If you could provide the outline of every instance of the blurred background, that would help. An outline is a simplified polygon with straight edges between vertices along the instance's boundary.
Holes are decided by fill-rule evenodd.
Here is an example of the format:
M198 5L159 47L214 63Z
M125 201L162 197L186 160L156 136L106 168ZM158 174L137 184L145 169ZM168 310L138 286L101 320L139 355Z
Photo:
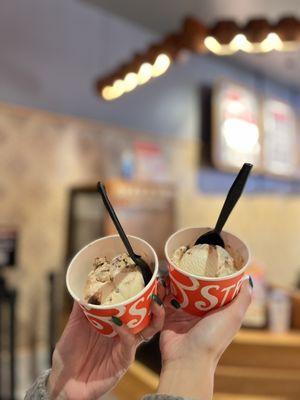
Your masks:
M300 399L300 393L300 138L300 62L298 46L300 42L300 3L296 0L277 1L197 0L118 0L0 0L0 332L0 400L22 399L25 391L41 370L48 368L52 350L66 322L72 303L65 289L64 276L69 259L84 245L96 238L114 232L95 190L98 179L105 182L120 219L128 232L145 238L157 249L163 270L165 266L163 251L165 239L178 228L192 225L213 226L236 171L247 161L255 165L245 193L225 227L244 239L251 249L252 259L250 270L255 282L254 300L245 319L243 328L223 357L216 375L216 400ZM139 349L138 361L108 399L139 399L140 394L155 390L160 364L156 339Z

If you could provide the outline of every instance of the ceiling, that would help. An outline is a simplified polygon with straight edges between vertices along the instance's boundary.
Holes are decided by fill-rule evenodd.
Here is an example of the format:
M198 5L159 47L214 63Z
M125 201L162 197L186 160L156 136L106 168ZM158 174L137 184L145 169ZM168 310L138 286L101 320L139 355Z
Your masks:
M196 17L207 24L211 24L220 19L232 18L239 22L243 23L249 19L262 16L275 21L282 16L291 15L300 18L300 0L294 0L216 0L99 0L79 0L81 1L104 9L141 26L155 33L162 34L178 29L183 18L189 15ZM229 59L255 69L260 72L268 75L279 81L294 87L300 88L300 50L292 53L278 53L274 52L267 54L251 55L239 53Z

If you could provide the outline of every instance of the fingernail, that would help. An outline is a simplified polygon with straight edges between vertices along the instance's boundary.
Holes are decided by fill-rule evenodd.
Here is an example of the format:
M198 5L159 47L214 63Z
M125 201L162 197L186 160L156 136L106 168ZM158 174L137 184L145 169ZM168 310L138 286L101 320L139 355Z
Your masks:
M154 294L151 294L151 298L160 306L164 303L162 301L156 294L152 293Z
M179 302L175 299L173 299L172 298L171 303L173 306L174 307L177 309L179 309L181 307Z
M252 278L249 274L249 283L251 287L252 289L254 285L253 282Z
M119 317L113 316L112 317L112 322L118 326L122 326L123 323L122 323L121 319L117 318Z

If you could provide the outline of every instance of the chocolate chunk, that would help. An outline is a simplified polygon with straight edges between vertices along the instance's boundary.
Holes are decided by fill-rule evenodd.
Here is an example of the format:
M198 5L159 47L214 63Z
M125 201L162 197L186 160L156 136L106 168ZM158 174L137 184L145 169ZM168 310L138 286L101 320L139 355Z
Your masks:
M90 297L88 301L88 303L95 305L101 305L101 303L96 296L94 296L94 295Z

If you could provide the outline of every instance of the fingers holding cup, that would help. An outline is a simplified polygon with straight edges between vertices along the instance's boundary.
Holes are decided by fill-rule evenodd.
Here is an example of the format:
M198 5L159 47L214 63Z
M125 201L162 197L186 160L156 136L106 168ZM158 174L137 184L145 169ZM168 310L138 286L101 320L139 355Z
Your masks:
M79 303L87 319L98 332L108 337L112 337L116 335L116 325L112 321L112 317L118 318L125 325L129 328L133 335L141 331L150 323L151 315L150 311L151 299L151 294L158 292L157 291L158 261L157 256L152 246L142 239L132 236L128 236L132 246L137 252L143 256L152 269L153 274L151 280L142 290L132 297L119 303L107 304L97 304L87 303L83 297L84 287L88 274L87 265L92 265L95 259L100 256L105 256L112 260L116 255L124 253L124 247L119 235L110 235L102 238L90 243L75 255L68 268L66 278L67 288L73 299Z
M161 300L159 296L152 294L151 311L152 315L150 324L142 331L137 335L137 336L139 343L151 340L153 336L162 330L164 324L165 316L165 311L162 300Z

